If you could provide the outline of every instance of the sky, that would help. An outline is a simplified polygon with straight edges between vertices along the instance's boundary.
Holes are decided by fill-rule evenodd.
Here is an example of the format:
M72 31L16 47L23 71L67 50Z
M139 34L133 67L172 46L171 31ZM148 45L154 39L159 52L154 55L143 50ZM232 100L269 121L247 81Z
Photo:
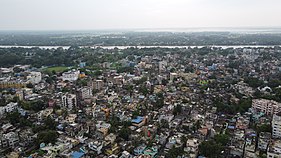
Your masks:
M209 27L281 27L281 0L0 0L0 30L86 30L109 29L126 29L159 28L186 28Z

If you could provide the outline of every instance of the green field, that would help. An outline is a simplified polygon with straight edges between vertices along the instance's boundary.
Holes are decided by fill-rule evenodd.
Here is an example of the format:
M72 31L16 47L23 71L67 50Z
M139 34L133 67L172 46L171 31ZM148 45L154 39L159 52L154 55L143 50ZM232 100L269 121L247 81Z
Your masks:
M54 72L52 71L58 72L62 72L69 69L68 67L60 66L56 67L50 67L43 70L46 72Z

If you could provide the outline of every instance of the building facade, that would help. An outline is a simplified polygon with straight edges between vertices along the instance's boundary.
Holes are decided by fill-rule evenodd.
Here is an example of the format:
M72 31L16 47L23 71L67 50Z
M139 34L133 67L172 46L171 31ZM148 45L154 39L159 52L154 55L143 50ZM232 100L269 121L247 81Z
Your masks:
M72 94L68 94L68 93L64 95L63 95L61 99L62 101L62 107L69 108L67 109L72 109L77 106L77 102L76 95Z
M267 115L271 115L276 114L280 112L281 112L281 103L276 102L276 101L264 99L253 99L252 102L252 106L253 110L255 110L257 112L261 112Z

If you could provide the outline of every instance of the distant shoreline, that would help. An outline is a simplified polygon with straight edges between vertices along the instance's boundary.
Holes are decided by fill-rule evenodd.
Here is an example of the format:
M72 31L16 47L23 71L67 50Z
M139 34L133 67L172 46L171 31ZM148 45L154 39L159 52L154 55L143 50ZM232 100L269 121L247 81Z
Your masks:
M281 47L281 45L199 45L197 46L78 46L81 48L94 48L112 49L116 48L121 49L125 49L133 47L140 48L171 48L169 49L176 48L196 48L209 47L226 49L231 48L237 49L238 48L271 48L277 46ZM0 48L35 48L37 47L41 49L55 49L60 48L67 49L71 47L69 46L23 46L5 45L0 45Z

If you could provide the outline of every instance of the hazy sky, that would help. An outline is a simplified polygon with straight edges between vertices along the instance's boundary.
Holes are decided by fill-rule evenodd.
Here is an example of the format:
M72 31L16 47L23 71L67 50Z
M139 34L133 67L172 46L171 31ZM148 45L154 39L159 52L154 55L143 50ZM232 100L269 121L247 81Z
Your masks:
M177 28L200 27L248 27L261 26L265 27L272 26L276 27L281 26L281 0L0 0L0 30L70 30L113 29L148 28Z

